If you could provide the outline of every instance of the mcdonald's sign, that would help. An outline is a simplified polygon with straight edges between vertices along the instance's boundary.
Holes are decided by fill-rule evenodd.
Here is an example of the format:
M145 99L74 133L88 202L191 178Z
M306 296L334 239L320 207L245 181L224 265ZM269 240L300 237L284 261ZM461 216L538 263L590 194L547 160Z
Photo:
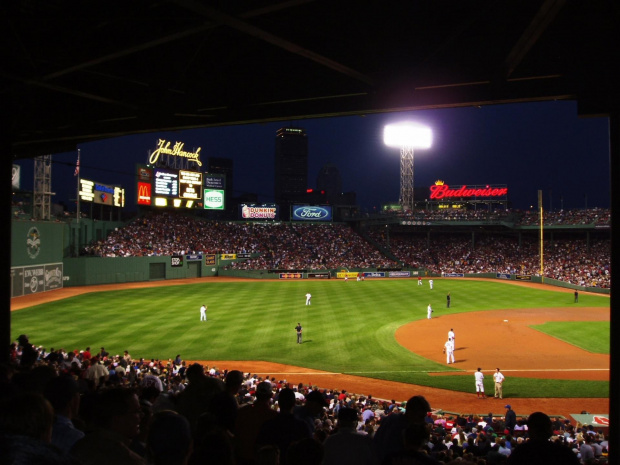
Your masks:
M151 183L138 182L137 190L138 194L137 199L137 203L140 205L151 205L152 200L151 197Z

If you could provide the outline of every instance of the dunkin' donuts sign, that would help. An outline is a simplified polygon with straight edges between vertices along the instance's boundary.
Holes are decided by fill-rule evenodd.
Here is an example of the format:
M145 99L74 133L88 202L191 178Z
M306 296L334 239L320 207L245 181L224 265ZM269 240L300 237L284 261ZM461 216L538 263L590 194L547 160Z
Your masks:
M504 185L476 185L470 186L464 185L451 188L448 184L438 180L434 185L430 187L430 199L434 200L470 198L493 198L506 197L508 193L508 188Z

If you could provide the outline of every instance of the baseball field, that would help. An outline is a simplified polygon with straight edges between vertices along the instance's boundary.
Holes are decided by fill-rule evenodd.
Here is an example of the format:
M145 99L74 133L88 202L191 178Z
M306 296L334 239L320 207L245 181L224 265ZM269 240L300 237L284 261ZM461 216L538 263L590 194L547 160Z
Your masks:
M469 279L435 279L432 291L426 279L421 287L415 279L350 281L332 280L273 281L202 278L194 280L154 282L66 289L12 299L12 339L25 332L33 344L70 350L104 346L113 355L127 350L135 357L169 359L180 353L183 359L298 382L402 401L415 394L425 394L433 407L449 411L502 413L505 400L476 400L473 373L478 366L483 369L487 394L493 395L492 373L499 366L506 377L504 395L519 414L539 410L565 415L584 411L608 413L609 381L609 296L581 293L575 304L572 291L541 285ZM441 350L452 327L456 335L456 363L448 366ZM299 321L303 327L303 344L296 344L295 327ZM200 305L207 304L207 322L200 321ZM432 320L426 318L429 303L434 309ZM305 305L305 293L312 293L311 305ZM451 307L446 306L446 294L451 293Z

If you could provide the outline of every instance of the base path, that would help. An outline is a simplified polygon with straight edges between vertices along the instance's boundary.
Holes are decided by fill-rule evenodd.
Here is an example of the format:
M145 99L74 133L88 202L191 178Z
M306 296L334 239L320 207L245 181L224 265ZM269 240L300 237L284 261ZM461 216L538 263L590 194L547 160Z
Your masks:
M480 365L489 377L498 365L505 374L509 383L509 376L573 379L609 379L609 356L592 354L527 327L529 325L560 320L609 320L609 308L576 309L539 310L500 310L475 313L475 326L472 312L413 322L398 329L395 337L403 346L420 355L439 362L446 362L441 352L449 328L455 328L457 348L455 355L458 363L453 366L464 372L436 374L465 375L472 377L472 394L315 370L299 367L259 361L199 361L206 365L230 370L234 369L295 384L301 383L327 389L344 390L352 394L369 395L381 399L404 401L414 395L424 395L434 409L465 414L505 414L504 404L509 403L518 415L527 415L535 411L543 411L551 415L562 415L570 419L570 413L579 413L583 410L593 413L609 413L609 398L553 398L477 399L473 389L473 371ZM11 299L11 311L90 292L135 288L192 284L211 280L235 282L248 281L244 279L217 277L91 286L71 287ZM554 290L559 288L534 284L533 286ZM415 343L424 339L424 345Z

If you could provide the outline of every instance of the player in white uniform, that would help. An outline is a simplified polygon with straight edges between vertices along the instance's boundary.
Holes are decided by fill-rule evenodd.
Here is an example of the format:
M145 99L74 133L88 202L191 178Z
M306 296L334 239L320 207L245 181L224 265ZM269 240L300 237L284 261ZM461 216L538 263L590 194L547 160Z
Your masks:
M502 399L503 397L503 382L505 378L503 374L500 372L500 368L496 368L496 373L493 374L493 378L495 383L495 388L494 397L497 398Z
M481 373L481 368L478 368L476 373L475 374L475 382L476 390L478 398L481 398L486 399L486 397L484 393L484 383L483 385L484 376L482 372Z
M207 317L206 313L207 309L207 306L203 304L200 308L200 321L207 321Z
M306 297L306 301L305 305L311 305L311 295L312 294L308 293L304 296Z
M453 329L451 328L449 332L448 333L448 337L449 341L451 338L453 345L454 349L455 347L455 334Z
M431 278L429 281L429 285L431 290L433 289L433 281Z
M455 363L454 354L454 350L453 341L449 338L444 345L444 351L446 355L447 360L447 364L454 363Z
M429 304L427 308L427 319L431 319L433 310L432 309L431 304Z

